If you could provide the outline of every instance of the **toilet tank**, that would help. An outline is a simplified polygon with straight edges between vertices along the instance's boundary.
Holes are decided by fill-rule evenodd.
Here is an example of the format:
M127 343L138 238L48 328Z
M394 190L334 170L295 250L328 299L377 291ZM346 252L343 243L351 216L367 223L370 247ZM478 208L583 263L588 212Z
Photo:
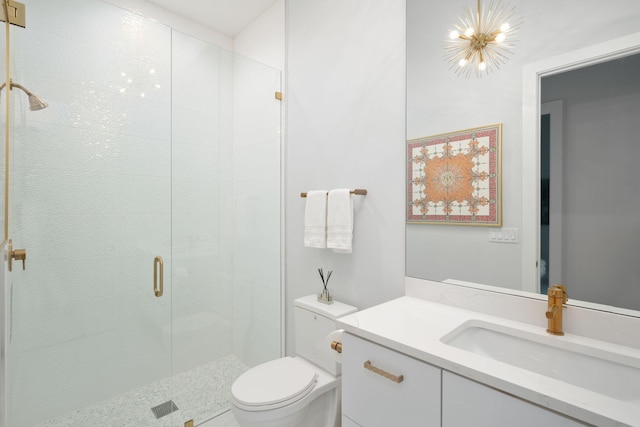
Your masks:
M334 300L333 304L325 304L317 301L317 295L311 295L294 300L295 346L297 355L319 366L333 375L341 375L341 366L336 360L336 353L331 349L326 336L336 329L336 319L343 316L356 312L357 308Z

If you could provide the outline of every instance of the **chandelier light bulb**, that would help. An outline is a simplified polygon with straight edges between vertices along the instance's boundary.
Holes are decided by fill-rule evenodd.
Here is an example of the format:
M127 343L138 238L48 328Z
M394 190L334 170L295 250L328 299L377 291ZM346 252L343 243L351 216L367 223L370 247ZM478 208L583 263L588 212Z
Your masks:
M458 31L454 30L450 32L449 37L451 39L457 39L459 37L460 33Z
M495 40L496 42L501 43L505 41L506 37L505 33L503 32L501 32L497 34Z
M467 63L468 61L464 58L462 58L458 63L458 64L460 67L464 67Z
M473 28L469 27L465 30L465 32L464 33L466 37L470 37L474 35L474 31Z
M500 28L501 32L506 32L511 28L509 24L509 23L506 22L502 24Z
M481 71L485 71L487 67L487 66L486 62L483 61L478 64L478 69Z

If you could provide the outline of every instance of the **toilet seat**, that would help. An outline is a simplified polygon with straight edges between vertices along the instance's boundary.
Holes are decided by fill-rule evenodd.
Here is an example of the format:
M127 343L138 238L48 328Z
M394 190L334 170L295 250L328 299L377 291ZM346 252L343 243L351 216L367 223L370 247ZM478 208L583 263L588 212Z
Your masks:
M285 357L267 362L250 369L239 377L234 383L231 391L233 403L240 408L249 411L260 411L281 408L301 399L313 390L318 375L312 368L291 357Z

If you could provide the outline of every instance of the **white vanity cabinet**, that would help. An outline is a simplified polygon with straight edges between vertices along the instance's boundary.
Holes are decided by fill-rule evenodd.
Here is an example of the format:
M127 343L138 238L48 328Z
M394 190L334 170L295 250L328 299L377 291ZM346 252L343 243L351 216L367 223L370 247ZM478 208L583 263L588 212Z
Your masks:
M342 370L342 387L343 391L342 402L343 426L384 427L395 426L410 427L414 426L429 427L441 427L441 369L400 353L350 334L345 333L343 337Z
M415 426L426 427L538 427L542 425L550 427L579 427L590 426L580 422L479 383L346 332L343 336L342 371L342 427L411 427Z
M552 427L568 427L589 426L574 420L537 406L515 397L452 373L444 371L442 378L442 427L462 427L466 426L483 427L537 427L541 426Z

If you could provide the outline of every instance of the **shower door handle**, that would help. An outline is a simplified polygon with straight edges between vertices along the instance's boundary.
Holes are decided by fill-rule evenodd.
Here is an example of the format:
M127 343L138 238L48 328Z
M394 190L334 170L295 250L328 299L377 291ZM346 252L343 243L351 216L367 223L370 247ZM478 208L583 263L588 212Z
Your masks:
M154 272L153 287L154 293L156 297L161 297L163 294L163 258L160 256L156 256L154 259Z

